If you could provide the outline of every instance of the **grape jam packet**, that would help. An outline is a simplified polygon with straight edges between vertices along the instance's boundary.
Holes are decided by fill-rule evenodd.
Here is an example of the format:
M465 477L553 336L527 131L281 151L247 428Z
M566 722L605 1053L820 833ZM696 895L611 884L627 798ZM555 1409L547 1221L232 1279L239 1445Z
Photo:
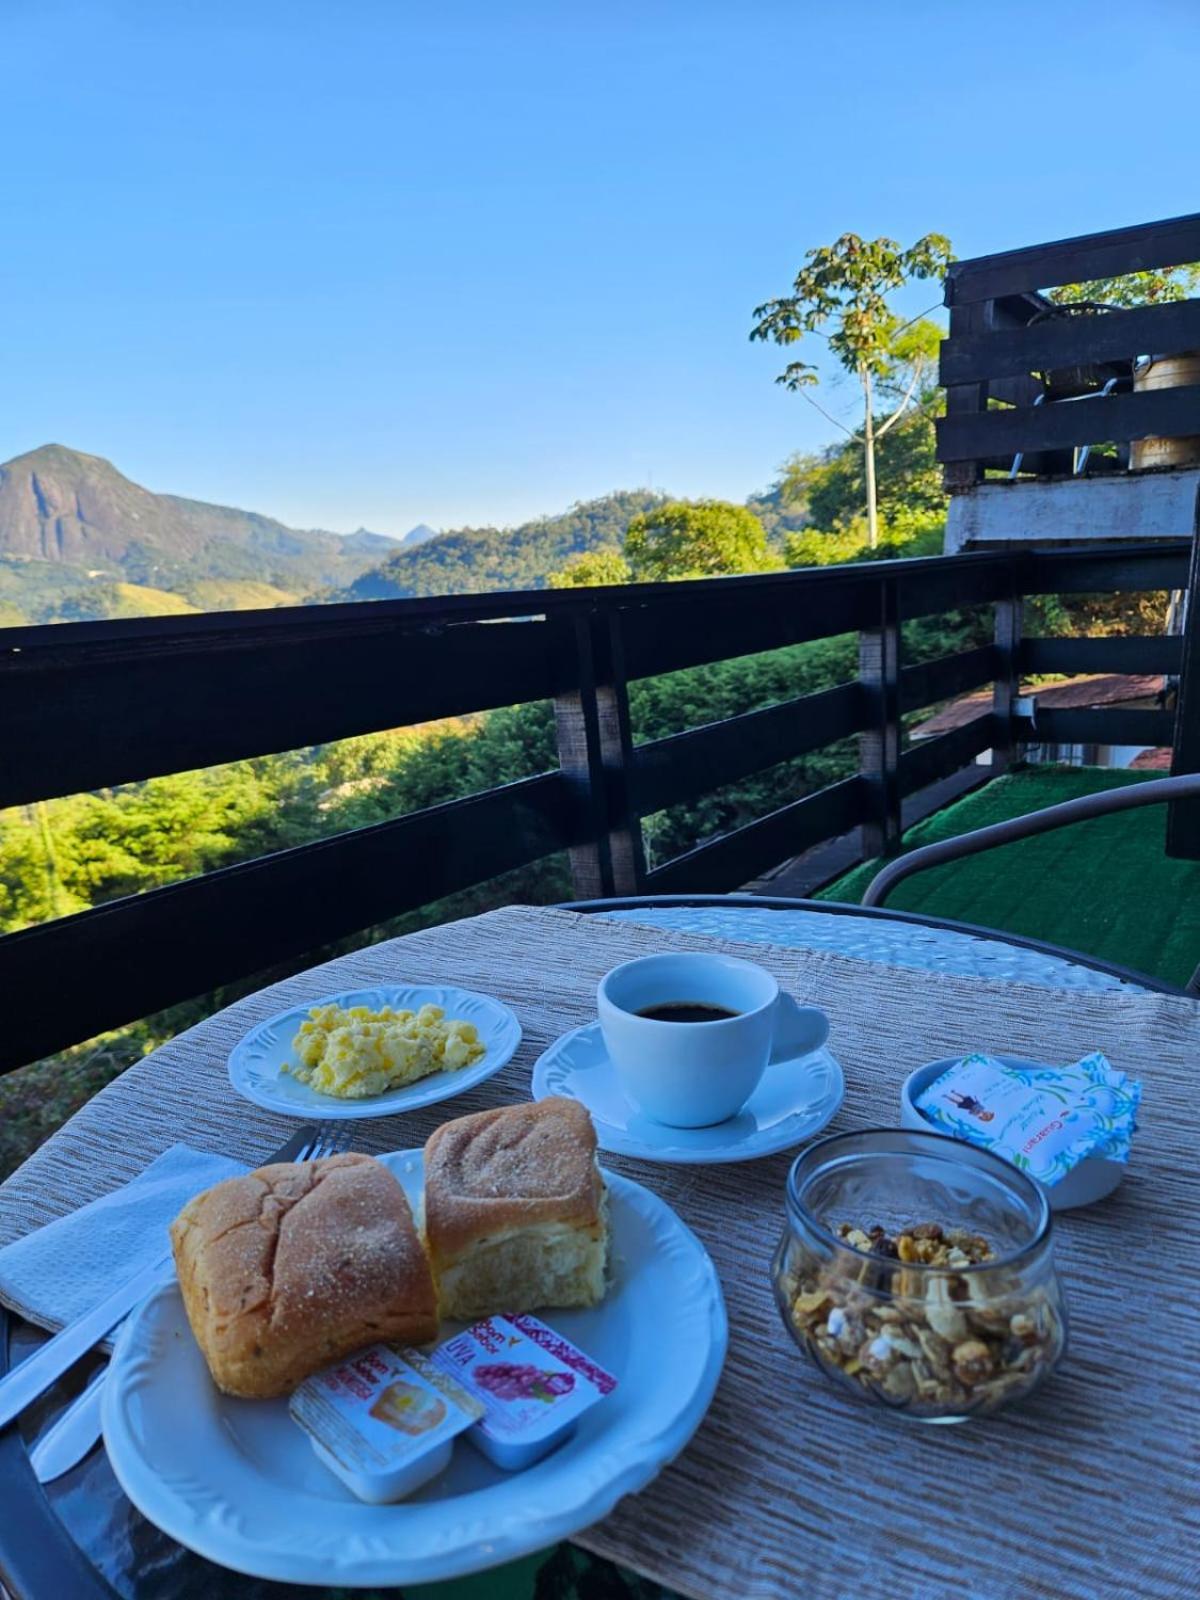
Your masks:
M960 1059L917 1096L916 1107L934 1127L999 1155L1049 1188L1059 1181L1085 1158L1094 1155L1119 1162L1127 1161L1141 1095L1141 1084L1114 1068L1100 1052L1065 1067L1013 1065L981 1052Z
M437 1347L431 1357L433 1364L460 1384L484 1407L484 1416L468 1430L466 1437L495 1464L507 1470L521 1470L559 1446L573 1433L581 1415L617 1387L617 1380L562 1336L532 1315L499 1315L484 1319Z

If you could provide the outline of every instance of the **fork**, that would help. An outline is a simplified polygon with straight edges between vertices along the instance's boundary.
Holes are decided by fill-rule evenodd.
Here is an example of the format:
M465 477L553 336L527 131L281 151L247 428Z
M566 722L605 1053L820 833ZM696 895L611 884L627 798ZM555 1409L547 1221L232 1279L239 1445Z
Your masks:
M319 1124L314 1133L293 1159L298 1163L324 1158L345 1152L349 1147L352 1136L352 1125L348 1121Z
M39 1482L48 1483L59 1477L87 1455L101 1436L101 1398L108 1365L106 1360L98 1369L84 1389L38 1441L30 1452L30 1463ZM351 1123L334 1121L315 1126L291 1158L298 1162L313 1161L342 1153L348 1149L352 1136Z

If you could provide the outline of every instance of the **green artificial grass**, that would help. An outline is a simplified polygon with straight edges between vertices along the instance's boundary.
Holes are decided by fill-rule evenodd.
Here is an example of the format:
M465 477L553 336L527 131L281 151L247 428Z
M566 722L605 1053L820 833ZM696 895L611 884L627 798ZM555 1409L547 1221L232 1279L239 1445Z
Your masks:
M1153 805L1130 812L1076 824L919 873L899 884L887 898L887 908L967 922L1061 945L1183 986L1200 963L1200 863L1172 860L1165 855L1166 806ZM997 779L908 830L904 842L908 850L1096 791L1147 781L1162 774L1051 766L1022 769ZM819 898L858 902L881 862L865 863L820 892Z

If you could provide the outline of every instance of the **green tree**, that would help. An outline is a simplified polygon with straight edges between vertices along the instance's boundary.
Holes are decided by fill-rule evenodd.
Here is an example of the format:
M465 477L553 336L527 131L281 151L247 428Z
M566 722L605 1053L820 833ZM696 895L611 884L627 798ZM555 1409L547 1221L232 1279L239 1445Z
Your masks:
M1144 305L1181 301L1195 295L1200 288L1200 263L1171 268L1144 271L1057 287L1048 291L1048 298L1058 303L1098 309L1110 307L1131 308Z
M745 507L713 499L693 502L669 502L632 518L625 539L625 555L635 580L652 581L739 574L767 570L778 564L768 548L765 531L759 519Z
M810 249L789 294L756 307L750 338L789 346L800 342L806 333L821 334L842 366L857 377L863 394L862 442L869 544L873 548L878 542L875 441L892 429L907 408L936 349L938 329L930 322L902 323L886 298L912 278L925 279L941 274L952 258L949 239L931 232L906 250L885 236L869 241L848 232L831 245ZM820 381L814 365L800 360L790 363L776 381L799 393ZM875 391L900 396L890 415L876 424Z
M876 465L877 508L880 520L890 523L901 512L915 511L945 513L946 501L936 451L933 417L939 406L939 392L932 388L881 438L877 438ZM864 455L857 440L846 440L818 454L797 454L785 461L779 482L782 499L790 507L803 508L810 526L833 532L864 518L865 494Z
M620 549L614 546L603 546L593 550L580 552L570 557L562 568L548 575L548 587L559 590L583 587L618 585L628 583L632 577L630 567Z
M784 538L784 557L788 568L832 565L855 561L941 554L944 542L945 512L940 510L898 508L882 519L878 543L873 548L869 543L865 518L861 516L830 531L812 528L789 532Z

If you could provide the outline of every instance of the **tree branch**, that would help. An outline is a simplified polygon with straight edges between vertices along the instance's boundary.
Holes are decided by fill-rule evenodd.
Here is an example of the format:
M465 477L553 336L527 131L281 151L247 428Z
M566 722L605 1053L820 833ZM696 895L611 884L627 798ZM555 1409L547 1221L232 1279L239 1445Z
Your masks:
M803 389L798 389L793 392L799 393L804 398L828 420L846 434L849 438L853 439L857 437L857 430L852 430L828 412Z
M917 362L914 366L913 373L907 389L897 407L887 419L876 431L876 439L882 438L896 422L907 407L912 397L924 366L924 362Z

